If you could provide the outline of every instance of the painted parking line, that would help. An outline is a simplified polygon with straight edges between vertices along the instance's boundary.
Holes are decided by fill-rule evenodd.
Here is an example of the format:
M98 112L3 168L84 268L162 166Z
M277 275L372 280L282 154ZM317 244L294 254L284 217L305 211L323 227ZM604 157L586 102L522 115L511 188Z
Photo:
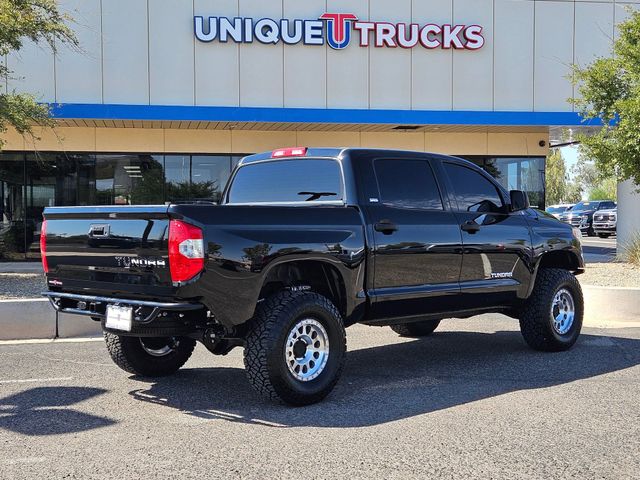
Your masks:
M104 338L102 336L98 337L71 338L53 339L37 339L15 340L0 340L0 346L7 345L14 345L37 344L43 344L66 343L76 343L99 342L103 342Z
M0 384L12 384L33 383L47 383L63 381L69 381L73 379L73 377L53 377L51 378L40 378L22 379L4 380L0 380Z

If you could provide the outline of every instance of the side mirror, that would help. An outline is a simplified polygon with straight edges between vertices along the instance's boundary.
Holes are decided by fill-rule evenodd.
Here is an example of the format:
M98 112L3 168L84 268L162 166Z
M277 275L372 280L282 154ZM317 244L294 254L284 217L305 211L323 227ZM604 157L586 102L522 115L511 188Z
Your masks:
M510 193L510 211L515 212L520 211L528 209L530 205L529 201L528 196L524 191L512 190Z

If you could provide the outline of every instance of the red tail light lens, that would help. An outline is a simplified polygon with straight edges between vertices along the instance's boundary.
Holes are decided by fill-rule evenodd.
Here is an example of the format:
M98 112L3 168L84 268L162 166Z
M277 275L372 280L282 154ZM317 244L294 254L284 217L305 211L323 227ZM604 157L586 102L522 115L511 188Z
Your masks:
M46 256L46 239L47 221L43 220L41 227L40 238L40 250L42 265L45 274L49 272L48 262Z
M173 283L185 282L193 278L203 270L204 266L204 244L203 233L201 229L188 223L178 220L171 220L169 227L169 263L171 276Z

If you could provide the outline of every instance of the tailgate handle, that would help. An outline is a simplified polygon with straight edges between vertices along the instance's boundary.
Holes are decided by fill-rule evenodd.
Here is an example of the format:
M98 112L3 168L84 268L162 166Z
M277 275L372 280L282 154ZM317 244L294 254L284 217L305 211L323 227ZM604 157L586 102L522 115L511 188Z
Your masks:
M91 224L89 232L89 236L95 238L101 238L108 237L110 233L110 226L107 224Z

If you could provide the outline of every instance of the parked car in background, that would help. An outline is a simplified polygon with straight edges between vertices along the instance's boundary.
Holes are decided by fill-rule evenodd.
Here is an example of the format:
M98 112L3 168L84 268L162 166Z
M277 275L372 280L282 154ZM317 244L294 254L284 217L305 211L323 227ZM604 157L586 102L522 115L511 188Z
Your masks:
M595 213L593 219L593 227L595 234L602 238L606 238L612 235L616 234L617 224L617 208L612 208L614 209L602 210Z
M578 228L589 236L595 236L596 234L593 227L593 217L596 211L617 208L615 201L607 200L599 201L582 201L575 205L571 210L561 214L560 216L560 220L573 226Z
M569 211L573 208L574 204L558 204L556 205L552 205L546 208L545 211L553 216L558 219L560 219L561 214Z

